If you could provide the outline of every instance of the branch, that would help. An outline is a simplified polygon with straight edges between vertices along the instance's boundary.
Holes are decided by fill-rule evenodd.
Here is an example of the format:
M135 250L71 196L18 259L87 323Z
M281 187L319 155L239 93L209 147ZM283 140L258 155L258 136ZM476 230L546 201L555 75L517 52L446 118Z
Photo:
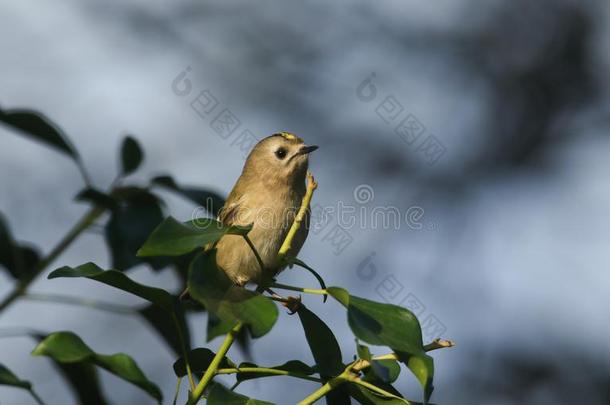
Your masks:
M69 247L71 243L99 217L105 210L103 207L93 207L84 215L64 237L58 244L47 256L38 263L33 273L20 281L10 294L0 303L0 313L15 301L15 300L24 295L31 284L44 270L51 263L62 253Z
M217 370L216 374L226 374L249 373L254 373L269 374L281 376L289 376L315 382L323 382L320 378L308 376L309 375L288 371L269 368L253 367L243 367L239 368L226 368Z
M295 217L295 219L280 249L278 253L278 258L280 262L283 262L288 252L291 248L293 239L300 228L302 222L307 214L313 194L318 185L310 171L307 174L307 187L305 195L303 198L300 208Z
M371 362L363 359L358 359L348 365L340 375L330 380L325 384L302 401L297 405L310 405L327 394L341 384L347 381L357 384L386 397L400 400L407 404L412 404L412 402L394 395L374 385L362 380L358 375L363 370L371 366ZM436 349L453 347L454 343L448 340L436 339L431 343L424 346L424 351L431 351ZM370 360L399 360L398 355L394 353L384 355L376 356Z
M326 290L324 289L315 289L296 287L288 285L277 283L273 283L269 285L271 286L270 287L278 288L292 291L296 291L306 293L320 295L326 295L328 294Z

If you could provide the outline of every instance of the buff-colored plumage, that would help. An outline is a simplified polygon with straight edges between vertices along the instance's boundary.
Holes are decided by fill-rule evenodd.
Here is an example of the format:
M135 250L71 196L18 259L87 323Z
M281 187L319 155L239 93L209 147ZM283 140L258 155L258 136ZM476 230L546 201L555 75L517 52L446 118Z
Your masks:
M277 260L277 254L293 222L306 190L305 184L309 153L318 148L306 146L301 139L292 134L284 132L265 138L256 145L248 157L241 175L230 194L219 215L219 220L228 225L254 225L249 235L264 264L269 276L273 277L284 268ZM226 235L216 245L217 252L216 256L217 264L238 285L261 281L261 268L252 250L241 236ZM296 257L307 238L309 225L309 211L301 227L295 236L289 256Z

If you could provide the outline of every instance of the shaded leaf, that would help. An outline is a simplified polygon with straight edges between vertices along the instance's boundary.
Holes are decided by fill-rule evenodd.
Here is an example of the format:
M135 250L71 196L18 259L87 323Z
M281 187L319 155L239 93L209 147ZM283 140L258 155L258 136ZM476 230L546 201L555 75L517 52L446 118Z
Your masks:
M21 109L4 110L0 109L0 121L9 126L20 131L26 135L44 143L69 156L78 161L78 154L58 127L51 123L49 119L42 114L31 110Z
M222 320L226 322L243 322L249 327L253 337L261 337L271 330L278 317L278 310L275 304L268 298L262 295L245 289L232 283L223 271L218 268L216 262L216 250L214 249L206 253L198 255L191 264L189 275L188 287L190 295L196 300L204 305L208 311L214 313Z
M208 314L207 330L206 341L209 342L219 336L225 335L229 332L234 328L236 324L235 320L230 320L224 321L217 316L213 313Z
M277 370L287 371L304 375L311 375L315 373L315 370L313 368L302 362L297 360L292 360L280 365L272 367L264 367ZM259 378L271 376L276 376L276 374L256 372L239 372L236 376L238 382ZM260 367L253 363L240 363L239 368L257 368Z
M19 244L14 240L2 214L0 214L0 266L6 268L13 278L21 280L25 279L35 273L35 269L40 259L39 253L34 248Z
M112 210L118 208L118 201L116 200L110 195L91 187L87 187L79 192L75 197L76 201L90 202L92 204Z
M391 383L395 381L398 377L400 373L400 365L396 361L392 360L373 360L371 363L371 367L365 374L364 380L371 382L375 382L378 380L385 383Z
M215 355L215 353L206 348L198 348L191 350L188 354L190 367L192 372L196 374L202 374L207 370ZM172 366L177 377L182 377L187 376L186 365L183 357L180 357ZM237 366L225 356L221 362L218 368L233 368Z
M135 295L159 306L169 312L173 312L175 300L172 294L162 289L143 285L132 280L122 272L115 270L104 270L90 262L73 268L65 266L55 270L49 274L48 279L64 277L85 277L106 284Z
M405 399L401 399L388 397L384 397L366 388L359 385L353 384L348 384L348 389L351 396L358 401L361 405L403 405L407 404L416 405L422 405L421 403L417 402L410 401Z
M164 340L175 355L181 355L183 346L187 351L190 347L190 331L183 311L178 310L178 306L175 306L175 310L173 315L157 305L152 304L143 308L138 311L143 317L159 334ZM177 329L176 320L180 328L182 332L182 340ZM174 315L176 318L174 321Z
M149 380L146 377L133 359L128 355L121 353L110 355L104 355L96 353L89 348L77 335L71 332L61 331L63 332L56 332L48 336L36 346L32 353L35 356L47 356L61 363L92 363L129 382L137 386L142 389L154 398L160 403L162 398L162 394L157 386Z
M111 215L105 227L105 237L111 252L112 267L119 270L126 270L141 263L148 263L155 269L165 268L170 262L166 259L145 259L137 257L136 253L152 232L163 220L163 213L160 200L153 194L144 189L136 187L122 187L114 190L112 196L120 202L119 206L111 212Z
M395 305L376 302L350 295L346 290L336 287L330 287L326 291L348 309L348 323L356 337L370 344L388 346L400 355L401 359L418 379L424 391L424 404L429 400L433 387L433 376L434 370L432 358L427 355L423 347L420 324L414 314L407 309Z
M138 168L141 163L143 159L143 152L139 144L136 139L130 136L124 138L121 148L121 152L122 172L125 176L133 172Z
M221 208L224 206L225 202L224 198L219 194L213 191L195 187L179 186L170 175L156 176L151 181L153 184L161 186L169 190L179 194L192 201L196 204L202 207L215 218L219 215Z
M252 227L226 226L215 220L209 219L199 219L185 223L181 223L170 216L163 221L152 233L141 248L138 251L138 256L142 257L151 256L172 256L183 255L205 246L210 243L214 243L227 234L240 235L245 235Z
M333 377L341 373L345 367L342 361L342 356L340 348L334 335L330 329L321 319L302 304L298 311L299 318L303 327L307 341L320 374L324 378L328 378Z
M207 399L207 404L210 405L274 405L273 403L254 399L248 397L234 392L227 389L223 386L219 384L214 384L211 389Z
M64 363L51 359L55 367L57 368L78 398L79 404L84 405L104 405L108 404L101 388L97 370L93 364L85 362L73 363Z
M25 389L30 391L31 387L31 383L27 381L20 379L7 368L2 364L0 362L0 385L6 385Z

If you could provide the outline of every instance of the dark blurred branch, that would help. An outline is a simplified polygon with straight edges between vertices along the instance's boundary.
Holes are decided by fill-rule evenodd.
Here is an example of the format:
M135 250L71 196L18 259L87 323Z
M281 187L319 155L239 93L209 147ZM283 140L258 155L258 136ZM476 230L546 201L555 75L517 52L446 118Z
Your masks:
M0 312L10 306L13 302L26 293L32 282L61 254L67 249L76 238L92 224L106 210L101 207L94 207L87 212L62 239L51 251L48 255L39 262L33 273L26 276L23 280L19 281L14 289L0 304Z

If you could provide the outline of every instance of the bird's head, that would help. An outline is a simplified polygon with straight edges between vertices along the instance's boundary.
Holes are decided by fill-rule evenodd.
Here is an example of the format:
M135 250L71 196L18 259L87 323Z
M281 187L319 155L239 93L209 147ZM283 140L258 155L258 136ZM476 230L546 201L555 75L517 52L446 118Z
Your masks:
M286 132L281 132L270 136L260 141L253 149L248 157L244 169L244 174L251 176L257 176L259 179L269 183L288 184L300 184L304 183L306 174L308 168L309 154L317 149L317 146L307 146L302 139L293 134Z

